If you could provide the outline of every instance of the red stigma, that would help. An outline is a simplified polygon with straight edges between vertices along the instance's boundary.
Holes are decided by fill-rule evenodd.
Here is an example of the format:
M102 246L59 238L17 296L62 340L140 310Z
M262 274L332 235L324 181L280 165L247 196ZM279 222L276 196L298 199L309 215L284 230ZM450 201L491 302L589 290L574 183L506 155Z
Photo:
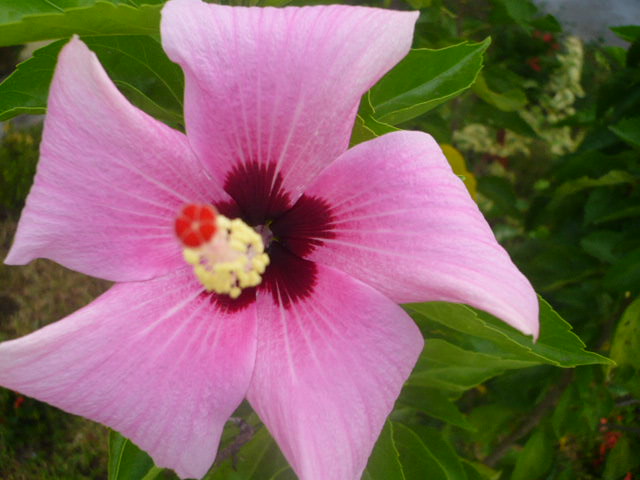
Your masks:
M206 204L189 204L184 206L175 222L175 230L176 234L184 246L193 248L198 247L207 242L212 238L216 231L216 221L217 211L213 206Z

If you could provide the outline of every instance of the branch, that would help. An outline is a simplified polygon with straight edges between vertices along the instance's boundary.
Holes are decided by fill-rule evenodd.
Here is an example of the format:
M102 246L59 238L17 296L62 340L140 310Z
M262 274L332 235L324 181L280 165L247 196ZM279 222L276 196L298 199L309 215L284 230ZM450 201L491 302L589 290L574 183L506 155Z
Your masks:
M240 417L230 417L229 422L234 423L239 428L240 432L236 436L231 443L219 452L213 466L217 466L229 458L232 458L233 467L236 468L236 456L240 449L253 438L256 431L250 424Z
M562 394L573 380L573 369L568 369L563 375L559 383L550 388L546 396L532 411L529 417L514 431L499 443L493 452L484 459L484 463L490 467L494 467L498 462L516 442L531 432L558 402Z

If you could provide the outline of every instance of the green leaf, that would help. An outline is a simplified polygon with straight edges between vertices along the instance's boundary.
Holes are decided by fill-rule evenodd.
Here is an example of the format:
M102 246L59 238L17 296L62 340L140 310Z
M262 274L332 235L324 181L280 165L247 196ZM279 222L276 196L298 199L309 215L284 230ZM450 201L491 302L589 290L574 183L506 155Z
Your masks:
M617 46L608 46L603 48L607 55L613 59L609 63L615 62L619 66L624 66L626 63L627 49ZM578 115L580 114L578 111Z
M522 109L528 102L526 95L522 89L514 88L502 93L497 92L491 89L483 75L479 74L473 88L474 93L480 97L484 101L502 111L507 112L514 112Z
M14 23L19 21L24 17L29 16L56 13L61 13L70 8L85 7L91 6L101 0L0 0L0 25L8 23ZM136 6L147 4L163 4L166 0L103 0L116 5L121 4Z
M426 8L431 6L433 2L433 0L405 0L411 7L415 9L419 9Z
M610 27L610 30L616 34L620 38L626 41L631 42L640 39L640 25L629 25L627 26Z
M33 57L20 64L16 70L0 84L0 121L8 119L20 114L40 114L45 112L46 103L54 66L57 60L57 56L65 41L59 41L46 46L35 51Z
M492 217L508 215L516 218L521 215L517 207L517 197L511 182L503 177L491 175L482 176L478 179L477 190L493 202L488 215Z
M608 289L617 292L624 292L629 291L635 293L640 293L640 247L627 253L616 261L607 272L604 278L604 286Z
M503 5L508 16L518 24L528 29L529 28L529 24L537 12L537 9L531 1L527 0L497 0L497 2Z
M627 52L626 59L625 63L627 68L634 69L640 66L640 40L635 40L629 48ZM628 111L628 108L623 107L622 110L624 111ZM631 103L635 104L638 103L632 100Z
M114 431L110 431L109 438L109 460L108 464L109 480L152 480L163 470L154 465L153 461L148 454L141 450L129 440L118 433Z
M614 406L609 387L601 379L601 369L597 367L575 368L573 379L571 383L562 395L552 414L551 422L556 438L560 438L570 436L575 437L596 436L600 418L610 415Z
M400 460L406 480L429 478L429 480L466 480L466 474L456 454L436 429L420 425L414 425L408 426L404 424L393 422L393 434L396 446L400 455Z
M457 391L462 392L480 384L508 369L517 368L523 368L536 365L536 361L509 359L463 349L444 340L431 337L427 342L416 367L408 382L409 385L435 388L448 391Z
M610 360L595 353L584 351L585 344L571 330L571 326L558 315L545 300L539 297L540 309L540 336L537 342L487 313L459 304L436 302L404 305L418 323L426 321L432 322L461 333L466 337L475 339L478 350L502 358L566 367L594 364L613 364Z
M410 427L413 432L417 434L427 449L436 460L439 466L444 473L446 479L451 480L466 480L467 476L458 456L454 450L437 429L424 425L411 425Z
M554 456L554 448L551 440L544 430L538 429L531 436L527 441L522 451L519 455L512 475L510 480L534 480L544 478L544 474L550 469Z
M469 480L499 480L501 476L501 472L494 470L487 466L479 462L472 462L462 458L464 467L466 473Z
M285 478L284 476L289 468L277 445L265 427L259 429L249 442L244 445L234 457L226 460L216 467L206 476L204 480L268 480L277 478L281 480Z
M393 426L394 442L399 454L402 467L406 479L410 480L424 478L431 480L446 480L447 477L435 458L431 454L419 436L408 427L403 424L393 422Z
M37 41L70 37L74 34L83 35L157 35L159 31L160 13L161 5L143 5L136 7L121 3L117 4L103 1L89 2L67 0L54 2L49 0L37 3L48 4L48 8L36 9L33 0L27 2L27 7L18 9L11 7L0 18L5 21L0 23L0 46L13 45ZM37 10L39 14L32 14Z
M557 438L561 438L568 434L579 435L583 435L589 432L590 428L582 414L581 404L584 400L580 398L578 388L574 385L570 385L563 393L554 410L551 417L551 421L554 432Z
M387 421L372 453L365 471L362 478L364 480L407 480L405 476L399 460L399 453L395 445L393 434L394 428L391 422Z
M640 147L640 116L636 116L638 117L626 118L615 125L608 128L612 131L620 138L631 145L636 147Z
M640 217L640 205L631 205L619 209L606 215L593 219L593 223L598 224L622 219L632 217ZM621 203L625 203L624 199L621 199Z
M483 54L490 44L490 38L480 43L465 43L437 50L425 49L412 50L397 66L380 80L371 90L371 102L376 120L394 125L409 120L430 110L468 89L474 82L482 66Z
M372 126L366 124L366 121L359 113L356 117L354 125L352 131L350 142L350 148L358 144L372 139L378 136L371 127Z
M617 257L613 252L617 244L618 244L624 235L620 232L604 230L602 231L595 231L583 237L580 241L580 245L585 252L604 262L611 263L616 261Z
M591 178L585 176L575 180L571 180L564 183L557 189L549 207L551 209L555 208L565 197L572 195L585 189L629 183L634 183L638 181L637 177L623 170L612 170L598 178Z
M585 225L592 224L600 224L629 217L640 216L640 196L632 196L626 195L617 188L610 187L606 188L597 188L592 191L584 207L584 221Z
M521 118L519 112L506 112L495 108L490 104L483 102L476 102L470 110L470 114L477 118L488 126L492 126L498 129L504 128L521 135L530 137L537 138L537 134L529 124Z
M622 436L615 445L608 455L603 474L602 476L603 480L619 480L625 477L625 474L635 469L640 463L640 458L637 453L639 448L638 442L630 439L626 436Z
M531 26L532 26L536 29L547 32L561 33L563 29L562 24L552 15L548 14L544 16L536 18L530 21Z
M356 118L350 142L350 147L357 144L397 130L397 128L379 121L373 117L373 108L371 104L370 92L366 92L361 99L360 108Z
M475 430L475 427L468 422L465 416L461 413L456 405L444 391L430 388L410 386L406 386L403 390L397 402L399 406L406 407L410 407L421 411L433 417L441 420L469 431Z
M182 121L181 111L183 84L183 77L180 68L169 60L158 42L149 37L137 36L115 36L111 37L88 37L84 39L90 49L94 51L112 79L120 89L133 103L153 116L173 126L180 125ZM0 85L0 121L22 113L45 113L49 87L59 52L66 41L59 41L37 50L32 58L22 63L15 72Z
M490 452L489 446L494 443L497 438L504 436L505 432L512 430L514 425L519 421L519 414L507 403L502 402L500 403L485 403L474 407L469 413L469 420L474 426L476 431L470 434L468 439L478 446L478 457L486 457Z
M0 25L19 22L24 16L60 13L69 8L93 5L96 0L51 0L47 1L39 0L0 0Z
M611 359L616 362L618 368L628 366L640 372L640 355L637 354L640 352L640 297L634 300L626 309L618 325L612 341L610 353Z
M269 478L269 480L298 480L298 478L295 474L291 468L291 467L288 466L283 468L278 472ZM228 480L230 479L225 479Z

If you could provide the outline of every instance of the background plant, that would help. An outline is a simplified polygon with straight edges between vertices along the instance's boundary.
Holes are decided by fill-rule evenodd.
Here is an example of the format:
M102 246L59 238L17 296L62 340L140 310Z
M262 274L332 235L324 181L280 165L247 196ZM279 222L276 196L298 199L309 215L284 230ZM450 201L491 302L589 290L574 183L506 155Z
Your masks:
M406 479L628 479L640 473L638 460L640 387L638 382L640 335L640 202L640 27L619 27L614 32L631 44L628 48L591 46L565 34L555 18L542 15L529 0L409 0L370 2L376 6L421 9L414 51L364 96L351 140L354 144L398 128L423 130L433 134L493 225L496 234L541 295L541 337L537 344L486 314L458 305L436 303L405 305L427 338L425 350L373 452L364 479ZM175 128L182 128L182 72L166 58L158 39L160 0L86 0L45 2L0 0L0 44L7 46L42 40L53 41L39 49L0 84L0 120L45 112L48 87L58 51L72 33L80 34L124 93L136 105ZM172 473L154 467L149 457L116 433L98 427L6 390L0 393L0 477L12 480L34 478L175 478ZM86 303L108 286L40 260L32 266L0 269L0 341L23 334ZM249 405L242 404L225 431L220 456L206 479L291 479L294 476ZM6 251L35 168L39 126L26 128L6 122L0 156L0 203L3 219L2 246ZM244 4L278 5L298 2L248 0ZM561 317L566 318L589 349L612 358L616 363L589 351ZM7 72L12 68L17 48L6 51Z

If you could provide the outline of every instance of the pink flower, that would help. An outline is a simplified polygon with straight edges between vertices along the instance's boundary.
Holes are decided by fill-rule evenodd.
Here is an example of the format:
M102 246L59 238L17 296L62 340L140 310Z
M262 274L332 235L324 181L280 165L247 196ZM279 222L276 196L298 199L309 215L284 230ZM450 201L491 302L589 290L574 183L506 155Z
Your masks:
M513 264L431 137L421 132L394 132L346 151L360 96L409 51L416 14L346 6L273 9L223 7L192 0L171 0L164 8L161 27L164 50L184 69L186 135L168 127L129 104L110 81L94 55L75 37L61 51L51 89L38 170L6 262L15 266L43 256L75 270L118 283L89 306L30 335L0 344L0 384L114 428L148 451L158 465L174 469L181 477L202 477L213 462L223 425L246 396L301 479L341 480L358 478L387 417L424 344L418 329L397 303L436 300L467 303L496 315L526 333L537 335L537 299L530 285ZM204 242L209 250L190 250L176 238L173 225L185 204L213 204L221 215L244 220L237 225L255 242L230 258L234 235ZM208 270L224 262L253 261L262 241L270 265L254 268L260 285L248 288L241 280L244 270L234 269L235 295L223 294Z

